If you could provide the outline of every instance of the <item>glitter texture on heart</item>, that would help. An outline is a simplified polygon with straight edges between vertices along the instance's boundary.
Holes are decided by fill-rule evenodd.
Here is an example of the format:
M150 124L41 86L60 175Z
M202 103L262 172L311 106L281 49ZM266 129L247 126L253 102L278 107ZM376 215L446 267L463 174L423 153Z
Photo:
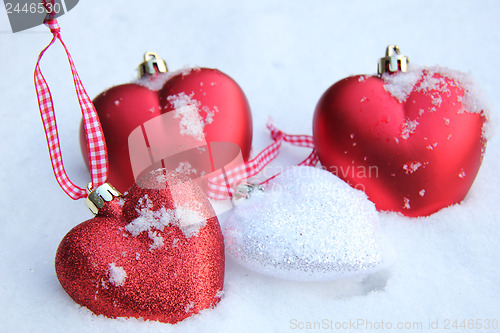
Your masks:
M311 281L329 280L367 274L378 270L382 263L382 252L376 230L378 216L374 206L362 191L355 190L346 183L327 171L311 167L293 167L286 170L270 182L265 192L253 191L248 199L237 206L228 218L223 227L226 243L226 248L231 257L244 266L260 273L288 280Z
M175 323L218 303L222 294L224 278L224 251L223 240L217 217L202 190L186 176L163 169L158 169L143 176L121 197L107 203L94 218L80 224L71 230L60 243L55 260L57 276L63 288L74 301L97 314L102 314L108 317L132 317L171 323Z

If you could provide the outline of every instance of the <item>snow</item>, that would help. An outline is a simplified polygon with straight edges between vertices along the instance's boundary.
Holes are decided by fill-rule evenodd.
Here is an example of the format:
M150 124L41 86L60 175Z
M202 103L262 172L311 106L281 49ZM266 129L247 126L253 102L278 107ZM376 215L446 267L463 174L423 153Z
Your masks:
M109 275L109 282L115 286L117 287L122 286L124 285L126 277L127 277L126 271L122 267L118 266L117 267L115 263L111 263L110 262L108 271Z
M415 132L416 128L419 124L420 123L416 120L414 120L406 119L404 123L402 125L401 134L401 138L405 139L405 140L409 138L411 134L412 134Z
M212 110L206 105L201 106L201 103L197 100L192 98L194 93L187 95L184 91L176 95L172 95L167 97L168 102L174 106L174 118L180 119L180 135L187 135L192 137L199 141L204 141L204 132L205 125L212 123L214 114L219 110L216 107ZM206 113L205 119L202 118L202 112Z
M442 332L447 320L500 319L500 268L499 187L500 141L498 135L490 137L481 169L471 190L463 203L442 210L426 218L408 218L391 213L379 213L379 228L394 248L395 257L391 268L365 279L357 278L325 282L291 282L260 275L238 265L228 255L223 298L217 306L175 325L131 319L110 319L93 314L70 299L58 283L54 269L54 258L59 242L72 227L92 217L82 202L69 199L56 184L51 168L33 86L33 71L37 55L51 39L47 27L36 27L26 32L11 35L5 11L0 11L0 64L3 78L0 82L0 152L0 207L2 212L0 234L0 332L296 332L301 325L325 320L329 323L359 323L358 330L364 330L367 323L422 323L422 331L431 331L428 326L437 320ZM234 78L246 93L253 112L254 128L253 153L260 152L270 141L264 122L272 115L278 127L290 133L311 134L312 116L318 99L331 84L353 74L373 74L388 44L398 44L402 53L409 56L412 63L428 66L438 64L472 75L490 104L492 123L498 122L500 85L496 68L500 47L498 40L500 4L497 0L473 1L333 1L321 0L312 2L273 0L235 1L151 1L139 6L133 2L85 0L59 19L63 38L71 53L87 91L92 98L113 85L134 81L144 52L155 51L166 60L171 70L180 69L186 64L217 68ZM40 66L53 92L65 165L71 180L83 187L90 181L79 150L78 133L80 116L65 55L59 45L48 51ZM310 151L285 145L274 165L289 166L303 160ZM463 331L490 332L495 330L468 329Z
M194 93L187 95L184 91L176 95L172 95L167 97L168 102L174 106L174 118L180 119L180 123L179 123L181 135L187 135L192 137L199 141L204 141L204 129L206 125L212 123L214 115L218 110L216 106L211 110L208 106L204 105L202 106L198 100L192 98ZM202 112L205 112L205 119L202 118Z
M441 106L443 95L450 95L450 86L459 86L463 91L463 96L458 96L456 102L460 103L462 107L458 112L462 112L477 113L482 115L488 120L491 118L490 113L490 107L486 101L483 91L474 78L470 73L465 73L442 66L435 65L426 67L418 65L412 64L407 72L401 72L393 73L387 72L382 75L384 82L384 89L388 92L400 102L405 102L412 91L415 91L427 93L435 106L428 109L429 112L435 112L437 107ZM483 125L482 131L483 137L487 139L492 137L492 126L487 120ZM403 132L403 139L408 139L408 132ZM422 116L425 110L420 109L418 114Z
M166 99L174 106L174 118L180 119L180 135L187 135L192 137L199 141L203 141L204 137L204 133L203 132L205 124L200 114L200 102L191 97L195 94L187 95L183 91L177 95L171 95Z
M421 92L431 93L432 105L440 106L442 99L441 95L437 95L437 92L445 95L450 93L449 86L460 86L464 91L464 96L459 98L458 102L462 103L464 111L475 113L484 113L488 118L489 112L489 108L485 102L482 90L472 75L455 70L450 69L444 66L432 66L426 67L412 64L407 72L403 72L393 73L387 72L382 75L384 82L384 89L399 101L404 102L413 90Z
M381 76L385 83L383 88L388 92L400 102L405 102L407 98L413 90L415 86L422 76L421 68L414 65L411 65L408 71L403 73L394 73L386 72Z
M426 77L418 89L424 91L435 90L445 93L449 91L448 86L450 84L456 84L463 88L464 92L464 95L462 99L457 101L462 103L464 110L468 112L485 114L486 117L489 118L489 107L485 99L481 88L471 74L453 70L443 66L433 66L426 70ZM435 74L439 74L443 77L440 79L434 78ZM446 78L453 80L449 84L442 78ZM428 79L432 77L433 79Z
M143 77L134 80L131 82L137 84L147 88L154 91L158 91L162 88L166 81L175 76L180 74L185 75L196 68L192 68L185 66L182 68L177 70L171 71L164 73L160 73L155 76L151 76L147 75Z
M175 223L176 216L175 211L161 207L161 209L156 211L152 211L153 204L146 194L143 198L139 199L138 205L140 206L135 209L140 215L125 226L125 230L129 232L134 237L136 237L142 233L147 232L148 236L152 241L149 250L151 251L163 247L164 243L164 239L159 235L157 231L163 231L164 228L172 223ZM123 237L127 237L126 233Z
M403 169L405 170L407 174L411 174L418 170L422 165L422 163L420 162L416 162L416 161L414 162L407 162L407 163L403 165Z
M404 204L403 208L406 209L410 209L411 207L410 203L410 199L406 197L402 198L404 199Z
M426 146L427 149L432 150L438 146L438 142L436 142L430 145ZM452 135L450 134L447 138L448 141L450 139Z
M200 213L202 212L190 208L190 206L199 206L202 204L195 202L191 202L182 206L176 206L176 216L178 220L177 224L187 239L197 235L200 229L206 225L206 218Z
M201 206L200 202L195 201L179 206L175 206L175 209L168 209L162 207L156 211L152 210L153 204L146 194L144 197L139 199L138 203L139 207L136 207L136 211L140 215L125 226L125 230L129 232L134 238L146 231L152 242L149 249L151 251L164 247L164 238L158 232L163 231L166 226L173 225L179 227L182 232L187 239L197 235L200 229L206 225L206 219L200 212L189 207L197 208ZM126 233L124 237L128 236Z
M184 162L180 162L178 166L175 170L175 171L186 175L195 174L197 173L197 170L194 168L192 166L188 161L182 161Z

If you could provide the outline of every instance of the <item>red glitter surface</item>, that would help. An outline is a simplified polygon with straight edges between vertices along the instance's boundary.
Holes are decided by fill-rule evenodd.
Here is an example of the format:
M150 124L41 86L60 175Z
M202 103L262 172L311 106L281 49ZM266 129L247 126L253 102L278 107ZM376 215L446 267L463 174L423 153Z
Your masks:
M86 307L96 314L113 318L120 317L133 317L170 323L176 323L204 309L215 306L221 297L224 279L224 244L219 224L212 207L199 187L186 177L160 168L142 178L120 199L116 199L106 204L94 218L80 224L71 230L61 242L57 251L55 262L57 276L63 288L74 301ZM140 215L141 202L147 197L152 204L149 210L171 209L194 202L199 215L206 217L206 223L201 227L196 235L187 238L178 226L170 224L159 230L155 230L157 236L163 237L163 246L151 249L153 241L145 231L134 237L125 227ZM118 283L113 283L111 267L116 267L127 275Z

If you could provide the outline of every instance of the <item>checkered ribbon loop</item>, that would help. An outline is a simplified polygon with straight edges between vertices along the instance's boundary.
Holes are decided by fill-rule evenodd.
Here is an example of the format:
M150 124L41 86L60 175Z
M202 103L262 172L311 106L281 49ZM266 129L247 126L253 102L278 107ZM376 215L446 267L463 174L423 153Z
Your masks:
M46 20L45 18L44 23L50 30L54 35L59 35L60 33L60 28L56 19L50 18L51 19L47 19L50 15L48 14Z
M44 22L50 29L53 35L51 42L41 52L37 61L34 73L34 80L40 112L46 136L52 167L57 181L61 188L73 199L87 198L87 193L86 189L80 188L70 181L64 168L59 141L57 126L52 97L49 87L40 69L40 62L42 57L48 48L58 40L64 48L70 65L74 83L83 118L88 148L92 184L94 188L99 186L105 183L107 177L108 167L107 150L100 122L91 100L86 92L67 48L61 38L59 26L56 19L49 13ZM50 1L43 1L44 5Z
M273 160L278 156L280 147L284 141L296 146L304 147L313 149L310 155L298 165L305 166L315 166L318 162L318 157L314 148L313 136L304 135L289 135L276 128L270 121L266 125L274 142L267 147L254 158L229 170L222 171L219 175L213 177L208 180L208 195L211 199L220 200L231 198L234 192L236 186L251 177L259 173ZM277 174L261 183L261 185L264 185L279 174Z
M44 20L44 24L49 27L49 28L53 34L61 32L58 24L56 20L55 19L57 14L55 10L55 0L42 0L41 2L45 9L47 13L47 14Z

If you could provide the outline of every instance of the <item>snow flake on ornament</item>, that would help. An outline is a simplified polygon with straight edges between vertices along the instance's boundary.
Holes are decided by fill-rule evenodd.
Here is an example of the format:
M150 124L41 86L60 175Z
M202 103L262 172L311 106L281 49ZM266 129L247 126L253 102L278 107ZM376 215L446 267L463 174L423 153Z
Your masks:
M415 133L416 129L419 124L420 123L416 120L411 120L407 119L403 124L402 126L401 133L401 138L405 139L405 140L409 138L411 134Z
M410 199L406 197L403 198L404 202L403 207L405 209L410 209L411 207L410 203Z
M185 76L189 74L193 71L198 71L201 69L198 67L189 67L187 66L175 71L170 71L163 73L158 73L157 76L153 77L146 75L132 82L133 83L147 88L153 91L159 91L169 79L177 75L181 74Z
M180 119L180 135L187 135L192 137L199 141L203 140L204 123L199 111L200 102L191 98L195 94L187 95L183 92L176 95L170 96L166 99L174 106L174 118Z
M442 101L443 101L441 96L439 94L433 93L435 94L431 94L432 104L439 107L441 105Z
M423 93L430 97L433 107L429 107L428 112L435 112L437 107L441 106L444 96L451 97L451 92L450 87L457 87L463 91L463 95L459 95L456 102L461 104L462 107L460 113L466 112L482 114L488 121L490 118L489 113L489 107L484 103L485 99L482 91L471 75L440 66L423 67L412 65L407 72L385 73L380 77L384 80L384 89L401 103L405 103L413 92L418 92ZM491 135L487 120L483 127L483 137L487 139ZM425 111L421 109L418 114L422 116Z
M115 263L111 263L110 262L108 271L109 277L109 282L115 286L118 287L123 286L125 282L125 280L127 276L126 272L123 268L123 267L116 266L116 264Z
M196 174L197 172L198 171L194 168L192 166L188 161L183 161L185 162L180 162L178 166L175 170L176 172L187 175Z
M202 105L201 102L193 98L194 93L188 95L183 92L176 95L167 96L167 100L174 108L174 119L180 119L180 134L190 136L199 141L204 141L204 130L205 126L213 122L214 114L219 111L215 106L212 111L207 105ZM201 117L203 112L205 114L205 118Z
M405 170L407 174L410 174L418 170L422 165L422 163L418 162L409 162L403 165L403 169Z
M177 224L180 228L187 239L198 235L199 230L206 225L206 219L201 214L199 210L190 209L190 205L186 204L182 206L176 206L176 210ZM195 204L201 207L201 203L197 202L190 202L190 204Z
M394 73L386 72L381 76L385 83L384 89L394 97L400 102L405 102L412 91L414 87L421 77L421 69L411 69L406 72L400 72ZM414 68L413 66L410 68Z
M426 149L433 150L438 146L438 142L434 142L433 144L426 146ZM448 138L449 140L449 137Z
M164 239L161 234L165 227L171 225L179 227L186 239L197 236L200 229L206 225L206 219L201 215L199 211L190 208L190 205L200 207L201 203L194 201L184 205L175 207L175 209L167 209L163 207L155 211L152 210L153 204L146 194L144 197L139 199L136 211L140 215L125 226L125 230L129 232L134 237L136 237L145 231L152 242L149 249L151 251L164 247Z
M453 75L450 71L447 76L447 71L441 70L442 74L440 72L438 68L434 67L435 68L423 69L421 79L416 89L416 91L432 93L431 96L433 100L433 105L439 105L435 101L435 99L441 99L440 95L435 92L443 93L449 95L451 93L448 87L449 85L456 86L456 84L454 81L448 81L446 78L449 76L451 80L453 80ZM440 74L442 75L435 75Z

